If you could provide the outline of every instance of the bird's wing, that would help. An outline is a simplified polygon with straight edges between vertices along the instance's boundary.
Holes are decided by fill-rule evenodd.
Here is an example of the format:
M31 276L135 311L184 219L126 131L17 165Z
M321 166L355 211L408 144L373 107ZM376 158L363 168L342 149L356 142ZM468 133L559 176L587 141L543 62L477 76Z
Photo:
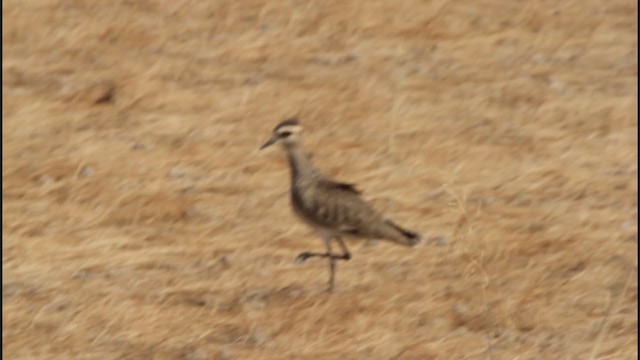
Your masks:
M331 189L336 189L343 190L354 193L358 195L362 194L361 193L356 187L356 185L352 183L344 183L331 180L324 180L321 185L323 185L328 188Z
M324 180L318 184L316 189L320 195L324 200L322 207L327 209L321 212L323 214L322 219L327 226L335 227L342 232L356 234L361 232L364 225L372 222L378 220L380 216L374 208L360 197L360 193L353 184L343 183L330 180Z
M377 238L395 241L405 245L413 245L420 239L418 234L402 228L384 217L362 198L359 193L352 184L341 183L323 179L313 186L314 199L304 209L312 220L320 225L335 230L341 234L364 238Z

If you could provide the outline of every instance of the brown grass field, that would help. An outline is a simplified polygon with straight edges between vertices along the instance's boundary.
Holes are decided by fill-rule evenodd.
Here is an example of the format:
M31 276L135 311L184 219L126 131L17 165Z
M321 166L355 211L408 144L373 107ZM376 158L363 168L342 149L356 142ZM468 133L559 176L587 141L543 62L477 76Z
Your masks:
M3 2L3 229L3 359L637 359L637 94L637 3L633 1L547 0L247 1L7 0ZM338 265L336 293L326 294L327 263L316 259L300 265L292 261L300 251L324 249L319 237L293 217L288 201L289 169L280 149L257 150L279 121L295 114L305 126L305 142L320 169L339 180L357 183L367 200L402 225L422 232L426 242L412 250L384 242L347 241L355 258Z

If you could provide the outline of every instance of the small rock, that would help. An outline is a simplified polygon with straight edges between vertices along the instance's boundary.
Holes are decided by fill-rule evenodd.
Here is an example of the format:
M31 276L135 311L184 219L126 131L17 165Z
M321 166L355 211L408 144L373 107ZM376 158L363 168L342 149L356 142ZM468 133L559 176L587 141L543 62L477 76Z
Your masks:
M192 298L184 300L186 301L184 302L189 305L199 307L203 307L207 305L208 303L209 302L205 299L201 299Z
M197 348L189 353L187 356L188 359L197 360L204 360L209 358L206 351L205 350L201 348Z
M189 186L181 190L181 194L182 193L186 195L192 195L197 193L197 188L196 190L195 186Z
M91 270L80 270L79 272L75 274L72 278L74 279L83 280L88 280L96 276L95 275Z
M70 300L69 300L65 298L61 298L56 300L50 304L52 310L59 311L63 311L67 309L71 304Z
M89 177L95 174L95 170L93 167L89 166L84 166L81 170L79 174L80 177Z
M562 94L567 93L569 89L567 85L563 82L559 80L552 80L550 86L550 88L557 92L557 93Z
M223 349L217 352L215 359L218 360L225 360L230 359L233 357L233 353L231 350L225 349Z
M257 309L263 309L267 306L267 301L270 295L270 290L266 289L257 289L259 290L254 290L245 295L244 300L245 304L252 308Z
M478 204L479 205L486 206L491 204L494 203L495 203L495 198L491 197L480 197L472 200Z
M104 104L113 102L115 99L116 88L115 84L108 82L97 84L88 90L88 96L94 104Z
M95 104L103 104L112 102L114 97L114 93L110 91L106 91L108 92L105 92L99 97L95 100Z
M437 236L433 238L432 237L431 242L438 246L444 246L449 244L449 239L444 236Z
M543 226L545 225L536 222L532 222L534 223L530 223L527 227L527 230L530 232L535 233L543 231L545 227Z
M358 60L360 57L359 53L351 52L347 54L343 57L344 62L350 62Z
M39 182L41 186L46 187L51 185L55 182L53 178L47 175L43 175L39 177L38 182Z
M636 62L625 59L621 59L616 63L616 67L618 70L622 70L635 67L634 66L635 63Z
M637 228L638 225L636 220L627 220L629 221L625 221L621 226L622 229L632 229Z
M255 85L259 84L263 81L260 77L256 76L252 76L247 78L243 81L243 85Z
M133 144L132 148L135 150L141 150L146 148L146 145L143 143L139 141L137 141Z
M270 336L269 336L265 333L259 330L255 330L257 331L254 331L251 337L251 340L253 344L257 346L261 346L265 344L271 340Z
M531 59L533 62L540 63L544 63L548 62L548 57L542 54L534 54Z
M266 302L261 300L253 300L251 301L246 303L249 307L255 310L261 310L266 308Z
M220 264L223 268L227 268L231 267L231 261L227 255L222 255L218 260Z
M292 298L296 298L302 295L303 291L302 289L298 288L292 288L294 289L290 289L288 293L288 296Z
M6 283L2 285L2 295L3 299L12 297L20 294L25 291L25 287L23 284L17 283Z
M235 301L229 301L227 302L222 302L217 305L217 307L219 310L226 311L230 311L234 309L237 305L237 302Z
M187 175L186 171L176 167L173 167L169 172L169 176L176 178L182 178L186 176Z
M455 304L452 309L455 314L458 315L464 316L469 314L470 310L467 305L461 304Z

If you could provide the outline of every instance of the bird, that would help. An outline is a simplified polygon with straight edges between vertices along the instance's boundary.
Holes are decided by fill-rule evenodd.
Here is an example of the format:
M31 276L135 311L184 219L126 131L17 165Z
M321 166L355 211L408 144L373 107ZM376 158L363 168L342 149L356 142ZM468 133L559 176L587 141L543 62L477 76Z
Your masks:
M316 252L306 251L299 254L295 260L301 263L312 257L328 258L329 278L327 291L333 294L335 286L336 261L340 260L347 261L353 258L342 237L348 236L363 239L382 239L411 248L421 242L421 234L403 228L381 214L361 197L361 192L355 184L337 181L326 175L316 167L302 145L302 126L297 118L289 118L276 125L272 132L272 136L258 150L262 150L274 144L279 144L286 154L289 163L291 180L290 189L290 201L294 214L313 229L322 238L326 252ZM341 249L341 254L333 252L333 239Z

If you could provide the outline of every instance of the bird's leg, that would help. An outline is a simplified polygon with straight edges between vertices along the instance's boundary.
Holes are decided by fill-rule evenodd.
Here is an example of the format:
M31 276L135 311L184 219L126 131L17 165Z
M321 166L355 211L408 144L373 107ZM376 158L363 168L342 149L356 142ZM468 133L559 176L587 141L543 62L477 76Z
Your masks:
M331 294L334 290L335 281L336 261L336 257L332 253L331 244L332 236L323 236L323 238L326 248L328 256L329 263L330 275L328 287L327 291Z
M308 258L315 257L328 257L332 255L330 254L325 253L305 252L301 252L296 258L296 262L301 262L299 263L305 262Z
M335 238L338 242L342 250L343 254L339 256L336 258L343 260L350 260L351 258L351 254L348 249L345 243L342 238L343 237L337 236Z
M308 258L313 257L330 257L336 260L349 260L351 257L350 253L348 253L340 255L324 253L306 252L301 252L296 258L296 262L301 262L299 263L305 262Z
M351 255L346 245L340 236L334 236L327 234L321 234L324 244L325 242L326 251L325 253L307 252L300 253L296 259L297 262L302 262L311 257L324 257L328 258L330 275L329 279L328 292L332 293L334 289L335 283L336 261L339 260L350 260ZM342 255L333 254L332 249L331 240L335 238L337 240L342 250Z
M339 255L334 254L329 251L324 253L312 252L303 252L299 254L296 258L296 262L301 262L299 263L305 262L308 258L315 257L328 257L332 258L336 260L348 260L352 257L349 251L341 237L335 237L338 241L341 248L342 248L343 254ZM324 235L322 239L326 242Z

